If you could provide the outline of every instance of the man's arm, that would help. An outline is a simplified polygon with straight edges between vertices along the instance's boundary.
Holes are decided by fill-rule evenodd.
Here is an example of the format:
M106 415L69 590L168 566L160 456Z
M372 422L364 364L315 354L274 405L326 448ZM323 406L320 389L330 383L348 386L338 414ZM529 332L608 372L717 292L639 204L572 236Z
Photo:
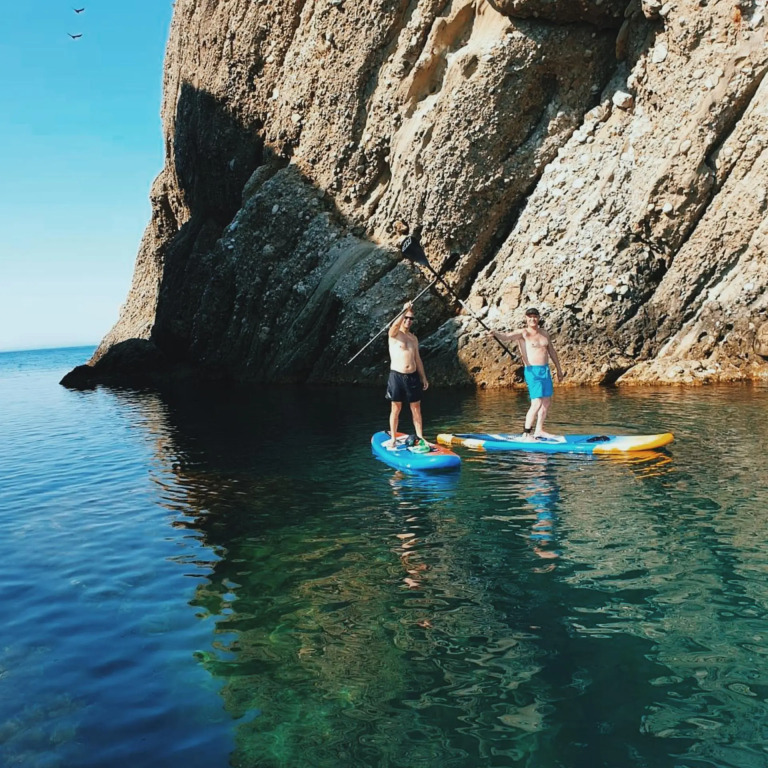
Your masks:
M415 339L415 346L414 355L418 373L421 380L423 389L426 390L428 389L429 383L427 379L424 367L421 359L419 350L418 339Z
M490 332L494 337L503 342L514 341L518 341L524 337L524 329L520 329L508 333L504 333L495 331Z
M389 328L388 334L390 338L394 338L402 329L403 318L406 311L412 308L412 302L407 302L403 307L402 311L392 322Z
M558 378L558 381L562 381L564 377L559 360L557 353L549 335L547 333L548 343L548 347L549 355L555 365Z

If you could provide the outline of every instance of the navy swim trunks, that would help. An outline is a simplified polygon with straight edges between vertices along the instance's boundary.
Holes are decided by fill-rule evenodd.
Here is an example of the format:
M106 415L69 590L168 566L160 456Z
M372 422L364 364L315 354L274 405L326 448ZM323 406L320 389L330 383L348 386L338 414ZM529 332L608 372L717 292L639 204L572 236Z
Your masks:
M390 370L386 394L386 399L395 402L400 402L415 403L421 400L423 389L420 377L418 372L406 373L402 373L394 370Z
M535 366L526 366L524 370L524 375L531 400L547 397L551 397L553 393L553 384L549 366L547 365L537 365Z

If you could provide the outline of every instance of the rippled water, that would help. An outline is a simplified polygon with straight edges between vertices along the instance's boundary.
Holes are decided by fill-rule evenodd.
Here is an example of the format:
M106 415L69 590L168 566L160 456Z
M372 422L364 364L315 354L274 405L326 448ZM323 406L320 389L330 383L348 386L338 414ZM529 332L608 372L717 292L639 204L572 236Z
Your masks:
M464 453L460 473L423 478L400 474L371 458L367 439L387 421L381 390L339 389L141 392L98 389L78 394L57 385L62 374L89 355L82 349L0 355L0 602L3 614L0 648L0 764L24 766L196 766L473 768L477 766L754 767L768 765L768 541L767 388L743 387L684 390L557 390L549 426L565 431L634 432L675 431L672 449L627 458ZM427 433L472 429L499 431L519 427L527 405L522 393L429 392L424 404Z

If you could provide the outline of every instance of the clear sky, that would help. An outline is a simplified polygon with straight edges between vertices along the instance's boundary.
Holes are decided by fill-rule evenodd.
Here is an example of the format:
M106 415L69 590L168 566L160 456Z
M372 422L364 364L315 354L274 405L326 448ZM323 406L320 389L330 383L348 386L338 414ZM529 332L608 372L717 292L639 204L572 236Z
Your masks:
M25 0L3 3L0 43L0 351L97 344L117 319L121 304L126 298L141 237L150 217L149 192L151 182L162 168L164 154L160 116L163 59L172 10L172 0L82 0L76 4L64 0ZM76 15L74 7L86 9ZM83 36L72 40L69 33Z

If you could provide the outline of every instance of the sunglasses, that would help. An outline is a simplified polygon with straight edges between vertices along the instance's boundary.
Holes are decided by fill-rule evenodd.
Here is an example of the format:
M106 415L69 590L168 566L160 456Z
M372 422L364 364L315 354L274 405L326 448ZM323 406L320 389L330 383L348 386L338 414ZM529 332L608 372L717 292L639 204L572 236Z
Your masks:
M415 318L415 316L409 316L405 315L404 318L404 320L409 321L413 321Z

